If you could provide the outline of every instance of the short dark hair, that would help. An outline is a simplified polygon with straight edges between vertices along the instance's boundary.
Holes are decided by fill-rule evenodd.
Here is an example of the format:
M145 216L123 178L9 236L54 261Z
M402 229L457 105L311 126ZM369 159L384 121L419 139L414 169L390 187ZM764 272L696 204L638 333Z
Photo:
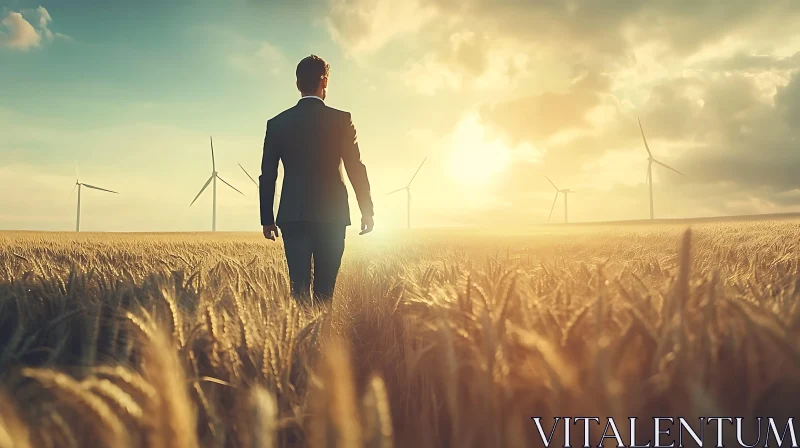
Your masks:
M321 58L312 54L299 62L296 71L297 82L299 90L303 93L310 93L316 91L322 79L327 78L329 74L330 66Z

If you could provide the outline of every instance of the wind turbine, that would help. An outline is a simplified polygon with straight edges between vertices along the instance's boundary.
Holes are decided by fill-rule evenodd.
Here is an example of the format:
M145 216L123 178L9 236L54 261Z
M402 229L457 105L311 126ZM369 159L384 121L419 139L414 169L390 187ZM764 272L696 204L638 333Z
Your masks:
M76 187L78 192L77 199L77 209L76 228L76 232L80 232L81 203L81 191L82 187L98 190L115 194L119 194L118 192L102 188L88 184L80 182L78 170L76 164L76 181L73 193Z
M393 191L387 194L387 196L401 191L406 189L407 197L407 228L411 229L411 199L410 186L416 176L427 159L427 156L420 165L417 170L412 177L408 184L404 187Z
M213 197L212 228L212 231L216 231L217 188L217 179L218 179L225 184L242 195L244 194L220 177L216 169L213 145L213 139L210 136L212 161L212 171L211 175L198 194L191 203L190 206L194 204L194 203L208 186L209 184L213 183L212 189Z
M575 192L574 190L564 189L560 189L548 178L550 177L545 176L547 179L556 190L556 194L554 198L554 201L552 205L550 214L548 218L549 223L552 215L559 193L562 193L564 197L564 215L565 223L569 222L568 221L568 195Z
M660 161L656 160L653 156L650 150L645 137L640 120L637 118L645 147L648 154L648 164L646 180L649 184L650 212L650 219L654 220L653 192L652 173L652 164L655 163L684 176L686 175Z
M256 188L260 190L260 187L258 183L246 170L239 162L239 164L238 164L242 170L252 182L253 182L256 187ZM280 193L279 195L276 191L276 198L280 199ZM276 203L273 205L277 205L277 201Z

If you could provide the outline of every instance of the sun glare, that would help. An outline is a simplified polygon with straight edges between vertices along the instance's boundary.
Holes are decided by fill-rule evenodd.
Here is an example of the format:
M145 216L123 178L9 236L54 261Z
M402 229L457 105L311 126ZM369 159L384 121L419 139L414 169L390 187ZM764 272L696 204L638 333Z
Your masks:
M506 169L510 162L511 156L511 151L500 139L488 139L484 128L479 119L477 113L470 113L458 125L451 138L451 147L449 165L449 174L453 179L466 186L473 185L482 186L491 182Z

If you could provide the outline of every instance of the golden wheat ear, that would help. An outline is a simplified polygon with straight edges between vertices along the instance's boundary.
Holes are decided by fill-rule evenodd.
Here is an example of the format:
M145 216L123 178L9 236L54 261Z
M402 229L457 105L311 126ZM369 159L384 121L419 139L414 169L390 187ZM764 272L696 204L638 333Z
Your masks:
M376 375L371 377L362 401L362 422L364 442L364 447L371 448L392 448L394 444L393 441L393 431L391 415L388 396L384 382L379 376Z
M93 441L102 443L102 446L113 447L128 447L129 436L125 424L105 401L84 387L70 376L66 374L49 369L40 369L26 368L21 371L23 377L33 379L44 388L51 390L61 403L74 412L76 417L84 421L92 430L91 434L85 434L92 439L83 439L84 443Z
M277 446L278 414L278 406L274 396L261 386L255 386L251 390L247 399L248 408L251 420L249 421L250 443L248 446L252 448L273 448Z
M20 416L12 399L4 392L0 389L0 448L32 448L29 429L27 425Z
M362 447L362 431L359 414L359 408L356 402L357 397L350 358L347 345L338 338L332 338L324 342L323 351L323 357L317 380L309 392L311 396L310 404L311 412L307 424L309 439L309 445L313 447L335 446L340 447Z
M156 396L152 408L147 411L151 413L154 424L151 431L147 435L147 446L155 448L195 448L199 445L197 437L196 419L197 413L196 407L189 394L189 382L186 377L184 368L178 357L178 342L171 339L163 329L155 325L148 319L144 320L132 319L129 313L128 318L140 331L138 335L142 359L143 378L152 386Z

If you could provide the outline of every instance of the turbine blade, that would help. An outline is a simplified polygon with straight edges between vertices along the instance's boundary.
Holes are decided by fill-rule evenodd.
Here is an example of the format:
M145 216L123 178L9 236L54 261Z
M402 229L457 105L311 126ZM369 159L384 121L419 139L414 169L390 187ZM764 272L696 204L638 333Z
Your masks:
M190 205L191 207L199 197L208 186L211 182L213 178L213 174L207 181L201 189Z
M102 188L84 183L81 183L82 186L89 188L112 193L116 194L120 194L118 192Z
M550 214L548 218L548 221L549 223L552 216L552 215L557 199L559 191L556 191L556 192L553 203L552 205Z
M241 164L239 163L240 168L241 168L250 180L254 183L257 188L259 187L258 182L250 175L249 174Z
M74 162L74 166L76 174L76 181L79 182L79 173L78 166L76 162Z
M640 120L637 117L637 121L639 122L639 125L641 133L645 147L649 155L652 157L652 154L647 143L642 127Z
M545 176L546 178L556 190L559 190L557 186L552 182L553 181L548 178L550 177Z
M648 183L650 178L650 169L649 166L646 174L645 184L646 183ZM650 163L652 163L651 161Z
M390 192L386 194L387 196L404 190L408 187L404 187Z
M234 190L240 193L240 194L244 195L244 193L239 190L223 179L219 176L217 174L217 178L225 184Z
M425 157L425 158L416 171L407 185L407 187L409 187L420 170L422 166L425 162L427 159L427 157Z
M683 176L685 176L686 175L677 170L673 168L668 165L657 160L654 160L653 162L677 173Z
M212 162L212 171L215 172L216 172L215 163L214 151L213 146L213 139L214 138L210 137L211 148Z

